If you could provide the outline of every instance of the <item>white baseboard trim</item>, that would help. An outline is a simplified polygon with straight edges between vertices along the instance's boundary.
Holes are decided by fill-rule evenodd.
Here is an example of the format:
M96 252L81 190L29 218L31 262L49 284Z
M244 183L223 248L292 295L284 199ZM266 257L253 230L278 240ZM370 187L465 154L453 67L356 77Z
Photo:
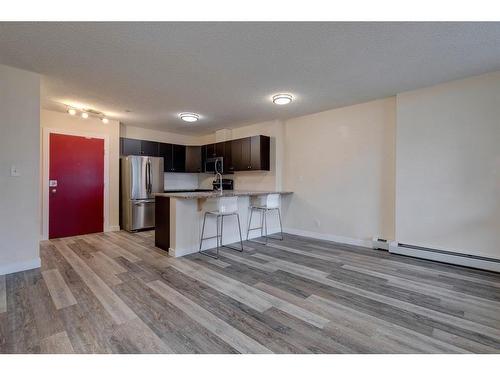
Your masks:
M5 275L9 274L28 270L41 267L41 261L39 257L37 257L37 258L26 261L12 263L0 266L0 275Z
M331 241L346 244L365 247L372 248L372 240L365 240L354 238L329 234L314 232L291 228L283 228L283 231L286 233L323 240Z
M109 232L120 231L120 226L116 225L117 226L108 226L105 230L105 232Z
M401 246L398 242L392 241L389 246L389 252L391 253L436 261L451 264L486 270L491 271L500 272L500 260L458 253L447 251L433 249L429 249L415 246L415 247L407 245Z

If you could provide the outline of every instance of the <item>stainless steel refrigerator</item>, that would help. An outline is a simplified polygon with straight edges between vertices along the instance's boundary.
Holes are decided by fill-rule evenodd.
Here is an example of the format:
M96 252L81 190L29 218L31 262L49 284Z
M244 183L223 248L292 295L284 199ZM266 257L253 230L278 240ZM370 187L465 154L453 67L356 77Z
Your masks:
M135 156L127 156L121 158L121 222L122 228L128 231L134 231L147 228L153 228L155 225L155 204L154 193L164 192L164 163L163 158L157 157Z

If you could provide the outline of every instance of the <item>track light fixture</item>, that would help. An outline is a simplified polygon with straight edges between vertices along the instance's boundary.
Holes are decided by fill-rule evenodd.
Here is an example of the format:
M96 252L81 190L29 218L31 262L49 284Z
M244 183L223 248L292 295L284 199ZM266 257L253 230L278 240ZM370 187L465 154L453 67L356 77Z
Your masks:
M106 124L110 123L108 118L104 113L90 109L79 109L72 107L67 106L67 113L72 116L75 116L79 111L81 119L87 119L91 116L99 118L102 122L102 123Z

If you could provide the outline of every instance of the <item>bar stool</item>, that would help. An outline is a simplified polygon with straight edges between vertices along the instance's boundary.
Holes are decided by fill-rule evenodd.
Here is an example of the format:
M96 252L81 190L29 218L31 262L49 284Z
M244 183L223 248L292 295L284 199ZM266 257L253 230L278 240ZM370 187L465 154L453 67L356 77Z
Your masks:
M252 241L248 239L251 230L261 230L261 236L265 237L265 246L268 242L268 238L283 240L284 239L283 234L282 224L280 210L280 194L268 194L265 199L265 201L263 204L253 205L250 206L250 217L247 232L247 241ZM280 226L281 237L279 238L268 236L267 223L267 212L277 210ZM261 213L261 226L259 227L251 228L252 219L253 211L258 209ZM261 243L262 242L253 240L253 242ZM263 231L265 231L265 236L263 236Z
M241 229L239 216L238 212L237 197L219 197L217 203L217 211L205 211L199 249L199 253L217 259L219 255L219 248L223 247L242 252L243 248ZM224 219L227 216L236 216L237 218L240 240L241 249L235 248L227 245L223 245L222 242ZM204 237L204 233L206 220L209 215L216 217L216 236ZM204 240L212 239L213 238L217 238L216 255L211 254L206 251L202 251L202 244ZM219 217L220 219L220 236L219 233Z

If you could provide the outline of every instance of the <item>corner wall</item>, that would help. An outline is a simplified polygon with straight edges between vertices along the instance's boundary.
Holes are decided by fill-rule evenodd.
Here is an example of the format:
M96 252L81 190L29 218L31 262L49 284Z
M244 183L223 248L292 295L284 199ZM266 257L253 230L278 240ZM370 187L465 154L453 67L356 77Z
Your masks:
M397 95L397 141L396 238L399 242L413 245L500 259L500 71L403 93Z
M0 189L0 275L40 267L39 248L39 170L40 110L40 75L33 73L0 65ZM10 177L11 166L17 167L20 175L16 177Z
M396 99L392 97L287 120L285 128L285 190L294 191L286 211L285 224L287 232L353 244L370 246L371 237L376 236L388 239L394 239L395 149Z

